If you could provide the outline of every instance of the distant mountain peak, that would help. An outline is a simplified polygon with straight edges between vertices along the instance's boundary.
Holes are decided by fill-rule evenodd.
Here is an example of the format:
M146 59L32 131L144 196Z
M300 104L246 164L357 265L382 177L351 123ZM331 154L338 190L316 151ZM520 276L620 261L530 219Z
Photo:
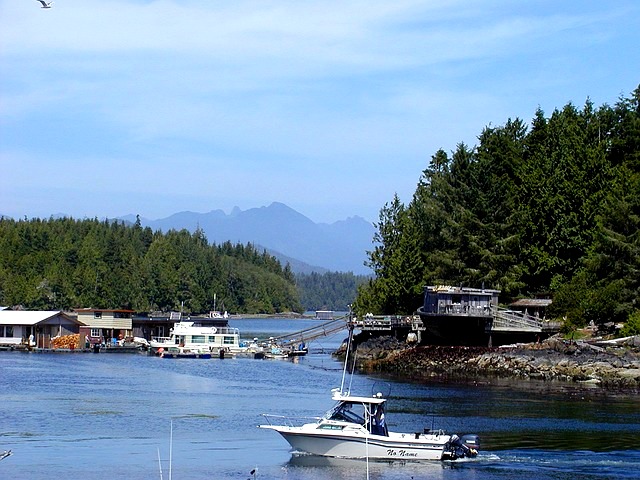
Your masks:
M203 230L209 242L220 244L227 241L258 244L269 250L276 251L301 263L332 271L352 272L356 274L370 274L371 272L364 264L374 233L373 225L356 216L336 222L330 225L315 223L307 217L281 202L273 202L269 205L242 211L238 206L234 207L229 215L220 210L213 210L207 214L188 212L180 212L165 218L151 221L141 219L142 225L164 231L186 229L193 232L198 227Z

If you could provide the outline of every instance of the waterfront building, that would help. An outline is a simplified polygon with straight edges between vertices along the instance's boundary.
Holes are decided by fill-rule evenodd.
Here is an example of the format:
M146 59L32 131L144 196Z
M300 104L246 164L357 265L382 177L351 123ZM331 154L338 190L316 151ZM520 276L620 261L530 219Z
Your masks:
M83 329L87 339L91 344L112 342L132 336L133 329L132 322L133 310L119 309L100 309L87 308L75 310L78 320L89 328Z
M82 322L61 311L31 311L2 309L0 313L0 347L9 348L16 348L20 347L29 348L33 347L42 348L51 348L51 338L79 333Z

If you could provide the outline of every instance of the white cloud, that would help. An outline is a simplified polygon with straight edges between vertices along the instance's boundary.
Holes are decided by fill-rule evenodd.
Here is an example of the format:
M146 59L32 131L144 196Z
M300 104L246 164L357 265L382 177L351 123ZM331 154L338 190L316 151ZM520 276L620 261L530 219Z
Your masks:
M290 198L306 195L303 186L310 176L325 191L333 181L345 192L356 177L371 187L366 193L351 193L353 205L382 191L388 200L395 191L413 189L430 156L440 147L451 151L460 140L472 145L483 126L517 116L529 120L538 104L561 107L565 101L581 102L599 92L588 91L593 84L603 93L614 82L637 81L637 74L620 75L622 65L637 65L636 45L625 45L619 38L637 39L637 31L629 28L638 9L632 2L606 6L592 2L542 2L532 5L496 0L480 2L456 1L260 1L210 2L202 0L58 0L50 10L41 10L35 1L0 0L0 63L1 127L14 133L1 141L0 153L16 184L37 188L67 178L90 179L102 174L125 190L176 181L193 185L191 194L179 193L185 202L238 196L237 178L264 178L242 197L258 200L279 193L273 185L288 184ZM201 187L222 175L225 179L220 196ZM43 177L40 184L21 169L26 165ZM26 130L51 129L50 135L23 135ZM636 86L618 83L610 96Z

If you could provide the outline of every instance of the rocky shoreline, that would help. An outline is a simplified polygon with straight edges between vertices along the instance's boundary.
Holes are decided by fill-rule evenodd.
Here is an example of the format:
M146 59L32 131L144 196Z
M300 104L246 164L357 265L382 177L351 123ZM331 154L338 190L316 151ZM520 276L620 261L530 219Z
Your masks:
M640 337L634 337L621 344L601 344L567 341L554 337L541 343L492 348L479 347L414 346L390 337L376 337L358 342L356 337L356 350L352 357L355 361L357 370L367 373L380 373L413 380L432 378L471 381L478 381L490 379L510 379L569 382L586 386L611 390L640 391Z

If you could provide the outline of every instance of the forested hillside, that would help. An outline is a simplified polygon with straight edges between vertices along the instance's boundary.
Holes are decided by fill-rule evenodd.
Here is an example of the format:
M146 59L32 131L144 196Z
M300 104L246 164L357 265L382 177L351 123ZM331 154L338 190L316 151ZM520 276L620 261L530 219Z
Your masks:
M309 274L296 274L295 277L300 295L300 300L302 305L305 310L322 310L347 311L349 305L355 301L358 286L365 282L368 277L361 275L355 275L350 272L345 273L341 272L328 272L321 274L313 272Z
M396 196L381 209L375 237L375 248L369 254L369 262L377 278L360 288L356 306L358 312L411 313L421 306L424 285L447 284L501 289L503 301L521 296L554 295L552 315L566 318L568 325L582 325L589 322L624 321L638 307L640 277L640 91L638 87L629 98L622 98L613 106L604 105L596 109L589 99L581 109L569 104L547 116L539 109L529 126L519 119L510 119L501 127L488 126L480 133L476 147L459 144L454 152L437 151L420 177L411 201L405 205Z
M134 227L115 221L52 219L46 220L22 220L0 219L0 305L22 305L29 309L67 309L77 307L112 308L129 308L140 312L182 309L186 312L203 313L214 309L214 297L217 308L235 313L270 313L301 310L292 272L265 252L259 252L251 245L233 244L210 245L201 230L194 232L172 230L165 234L141 227L139 220Z

